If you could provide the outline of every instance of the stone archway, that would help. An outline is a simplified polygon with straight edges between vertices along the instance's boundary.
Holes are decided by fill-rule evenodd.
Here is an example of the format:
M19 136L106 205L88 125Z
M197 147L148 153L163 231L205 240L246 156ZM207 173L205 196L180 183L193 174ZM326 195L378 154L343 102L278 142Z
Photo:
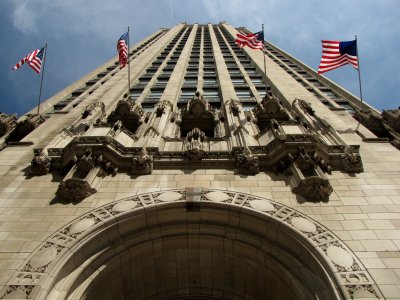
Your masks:
M295 210L270 200L246 194L227 191L196 188L187 188L139 195L114 202L95 209L68 224L53 235L34 252L1 295L4 300L27 297L33 299L199 299L214 299L218 300L235 299L341 299L363 297L380 298L380 293L369 274L351 251L331 232L316 222Z

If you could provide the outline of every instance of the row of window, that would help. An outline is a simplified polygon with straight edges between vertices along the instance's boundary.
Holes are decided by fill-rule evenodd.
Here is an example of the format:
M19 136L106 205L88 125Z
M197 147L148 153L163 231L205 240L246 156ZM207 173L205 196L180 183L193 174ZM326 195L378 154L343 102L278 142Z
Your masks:
M341 107L352 114L354 114L355 110L349 102L339 95L334 92L334 91L298 65L282 54L268 45L266 45L267 55L274 61L283 69L317 97L321 102L333 110L336 107L328 100L332 100ZM321 96L322 93L325 96Z
M46 118L50 117L51 114L55 112L60 111L72 102L74 102L73 107L75 107L85 99L83 98L78 101L74 100L83 94L83 93L105 77L110 74L113 76L115 70L119 65L118 61L108 67L103 71L98 73L96 76L89 80L83 85L74 91L68 96L54 105L51 111L47 111L45 115ZM165 34L169 30L165 29L158 33L150 39L144 42L135 49L130 52L131 58L132 59L147 48L154 43ZM93 90L88 93L91 93L95 90Z

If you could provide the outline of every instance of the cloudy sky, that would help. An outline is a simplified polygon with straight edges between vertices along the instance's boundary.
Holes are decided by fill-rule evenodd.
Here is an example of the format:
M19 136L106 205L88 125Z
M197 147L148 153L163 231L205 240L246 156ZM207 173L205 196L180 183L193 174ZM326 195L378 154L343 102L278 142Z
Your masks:
M25 65L17 71L10 71L11 67L27 54L48 42L48 53L45 72L43 99L48 98L111 58L116 55L116 41L129 25L132 29L131 44L134 44L162 27L172 27L182 20L191 23L203 23L225 21L236 27L244 26L253 31L260 31L261 23L265 23L265 38L316 70L321 56L321 39L351 40L357 33L359 50L364 100L379 109L392 109L400 106L400 71L399 47L400 39L400 0L302 0L137 0L0 0L0 112L23 114L37 105L40 77ZM354 94L359 95L357 71L348 65L339 69L325 73L327 77L341 85Z

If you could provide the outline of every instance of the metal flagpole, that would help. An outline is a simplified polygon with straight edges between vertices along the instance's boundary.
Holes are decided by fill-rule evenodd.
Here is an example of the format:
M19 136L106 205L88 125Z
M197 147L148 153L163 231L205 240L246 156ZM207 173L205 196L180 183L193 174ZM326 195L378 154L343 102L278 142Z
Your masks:
M128 93L130 96L130 55L129 57L130 49L130 45L129 41L130 37L129 35L130 31L130 27L128 26L128 53L127 57L128 61Z
M360 67L360 63L358 51L357 34L356 36L355 34L356 46L357 59L358 65L358 69L359 85L360 94L361 104L361 110L363 113L364 109L363 99L362 92L361 78Z
M265 59L266 54L264 50L265 49L262 49L263 53L264 62L264 66L265 80L265 88L267 94L267 82L266 67L266 57ZM264 24L262 24L263 42L262 40L264 46Z
M43 67L41 77L40 88L39 92L38 107L38 116L40 112L40 110L41 97L42 91L43 80L45 68L45 64L47 52L47 43L46 41L45 47L43 61Z

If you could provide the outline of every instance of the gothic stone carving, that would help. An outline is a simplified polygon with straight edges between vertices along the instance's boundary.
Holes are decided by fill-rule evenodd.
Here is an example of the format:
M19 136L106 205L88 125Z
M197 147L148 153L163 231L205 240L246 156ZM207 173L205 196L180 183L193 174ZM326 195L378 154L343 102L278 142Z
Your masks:
M258 157L252 154L251 150L247 147L245 147L242 153L238 153L237 156L237 169L239 173L246 174L255 174L259 173L259 164Z
M289 115L277 98L271 93L271 95L266 94L262 102L257 105L253 110L254 115L257 119L257 124L261 131L269 127L271 118L279 121L289 121Z
M135 104L132 100L126 99L128 100L120 100L117 105L116 109L108 116L108 121L111 125L118 121L121 121L124 127L128 129L130 132L135 133L136 131L143 122L145 116L144 112L139 105Z
M15 128L17 122L17 118L15 114L11 115L3 113L0 113L0 137L1 137L10 132Z
M342 161L344 166L344 170L349 173L359 173L363 172L363 166L361 158L359 154L360 153L355 153L351 147L347 147L344 154L342 156Z
M96 188L92 188L88 182L84 179L78 178L69 178L65 182L61 182L56 193L56 195L60 197L65 200L72 202L77 202L97 192Z
M196 92L195 96L188 102L187 109L182 112L181 117L181 132L182 136L186 136L187 133L196 127L203 131L207 136L214 137L214 129L218 121L218 116L214 116L214 114L211 110L209 103L204 99L200 92Z
M207 139L204 132L203 132L197 128L194 128L193 130L188 133L184 143L185 151L186 156L189 157L190 160L194 160L198 161L202 159L202 158L205 154L205 152L204 147L205 149L204 143Z
M159 102L155 105L156 112L156 116L159 117L161 117L165 112L168 106L169 106L172 111L172 107L173 109L171 102L167 100L163 100Z
M393 130L400 134L400 109L395 109L397 110L383 110L382 114L382 118L385 125L389 127Z
M96 109L99 108L101 109L101 114L100 118L103 118L105 115L105 106L103 102L99 101L91 104L87 106L86 106L85 110L82 115L82 119L84 119L93 114Z
M25 116L24 116L17 124L15 128L10 135L7 140L8 141L19 141L22 139L36 128L46 120L41 115L35 114L29 114Z
M50 158L42 152L42 149L35 149L34 152L34 157L31 162L31 167L30 169L32 174L38 176L47 174L50 170L51 162L51 158Z
M289 153L289 158L292 162L290 169L292 175L291 182L292 188L292 192L308 200L313 201L325 201L329 200L329 195L332 193L333 189L328 180L321 169L308 154L303 148L300 148L297 158L295 158Z
M132 173L137 174L151 174L153 170L153 157L148 154L146 149L144 146L140 151L139 155L132 160Z

